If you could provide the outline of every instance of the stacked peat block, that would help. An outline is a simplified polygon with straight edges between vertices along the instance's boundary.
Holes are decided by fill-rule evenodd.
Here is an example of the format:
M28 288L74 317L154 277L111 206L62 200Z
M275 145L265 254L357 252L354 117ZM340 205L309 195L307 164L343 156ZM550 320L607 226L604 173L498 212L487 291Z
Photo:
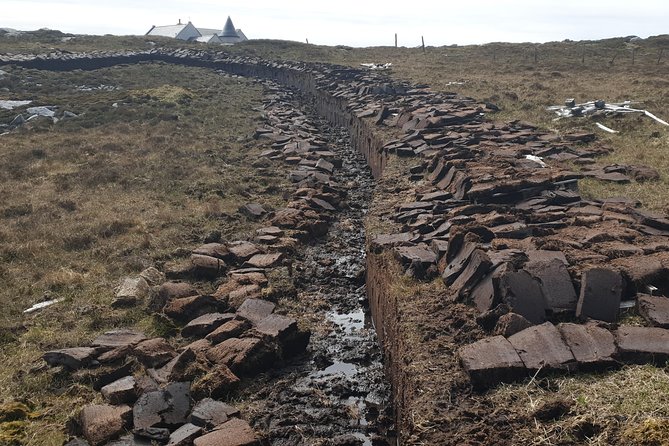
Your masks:
M296 165L290 179L297 178L289 206L257 216L248 214L254 207L244 206L239 210L252 218L265 218L269 225L258 229L253 239L224 243L208 243L194 249L189 259L165 265L164 275L152 268L137 278L125 279L118 291L115 306L133 306L145 301L148 311L162 314L181 327L179 337L171 340L160 338L147 339L143 334L129 330L117 330L103 334L89 346L57 350L45 353L44 358L48 365L62 367L75 374L84 369L95 377L95 387L100 390L108 404L84 406L78 420L80 434L92 445L108 444L121 436L119 444L148 441L171 445L258 444L255 433L234 408L221 401L243 384L243 379L260 373L305 350L310 332L301 329L295 319L275 312L276 304L268 299L268 274L272 269L289 267L300 241L324 235L335 212L344 204L346 194L334 177L341 162L318 135L318 131L302 112L289 105L291 93L268 83L265 104L266 127L256 132L257 138L270 141L271 146L262 156ZM201 294L194 283L203 279L221 283L213 294ZM267 137L266 129L279 136ZM280 148L281 157L274 154Z
M369 242L371 251L391 250L409 274L421 280L441 276L448 288L447 300L471 303L480 310L479 324L495 336L461 349L461 361L476 385L487 386L548 370L586 370L611 366L622 361L664 360L667 354L662 327L669 327L669 225L668 218L641 210L638 203L623 199L584 201L578 193L577 181L582 175L555 166L547 167L540 159L590 164L594 157L607 153L609 149L585 144L595 139L593 134L551 135L523 122L500 124L482 121L485 108L471 99L419 89L405 89L403 98L386 97L355 111L358 117L374 119L374 124L400 128L406 135L386 143L383 150L401 157L418 157L423 160L407 172L409 181L416 183L414 200L398 204L392 217L400 231L374 235ZM617 327L620 309L636 305L650 327ZM655 178L652 172L632 166L610 166L602 170L607 174L624 174L647 180ZM556 326L546 321L571 319L588 324L564 323Z

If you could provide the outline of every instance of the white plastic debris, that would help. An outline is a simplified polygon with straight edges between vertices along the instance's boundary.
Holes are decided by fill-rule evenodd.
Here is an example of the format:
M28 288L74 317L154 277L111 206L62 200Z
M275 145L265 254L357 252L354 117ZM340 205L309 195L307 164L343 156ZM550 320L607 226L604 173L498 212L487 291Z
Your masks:
M525 155L525 159L527 159L537 163L538 164L543 168L545 168L549 167L543 160L542 158L534 155Z
M25 314L29 314L39 310L45 308L62 301L64 299L53 299L51 300L50 300L38 303L27 309L22 312Z
M646 110L643 110L644 114L649 117L664 125L669 126L669 123L659 118L653 114Z
M659 118L647 110L632 107L633 104L641 104L638 102L626 100L620 103L607 103L602 100L591 101L584 103L576 104L573 99L567 99L564 105L548 106L547 110L555 112L559 119L567 117L575 117L599 115L607 115L633 113L639 113L647 116L659 123L669 127L669 123Z
M373 70L388 70L392 67L392 63L379 64L375 63L361 63L360 65L368 69Z
M17 107L28 105L33 101L29 100L0 100L0 108L2 109L11 110Z
M607 127L600 123L596 123L597 127L609 133L615 134L619 132L608 127Z

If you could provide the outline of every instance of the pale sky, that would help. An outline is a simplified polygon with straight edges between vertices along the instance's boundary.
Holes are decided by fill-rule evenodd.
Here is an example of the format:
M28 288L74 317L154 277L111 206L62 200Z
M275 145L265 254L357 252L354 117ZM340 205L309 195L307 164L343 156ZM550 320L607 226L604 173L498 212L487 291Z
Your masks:
M544 42L568 39L585 40L634 35L642 37L669 33L669 0L469 0L375 1L331 0L324 2L316 0L242 0L0 0L0 27L30 30L46 27L72 33L91 34L142 35L153 25L177 24L178 18L204 28L222 28L228 15L249 38L265 38L291 40L327 45L374 46L394 44L394 33L398 34L399 46L418 46L423 35L426 45L474 44L492 42Z

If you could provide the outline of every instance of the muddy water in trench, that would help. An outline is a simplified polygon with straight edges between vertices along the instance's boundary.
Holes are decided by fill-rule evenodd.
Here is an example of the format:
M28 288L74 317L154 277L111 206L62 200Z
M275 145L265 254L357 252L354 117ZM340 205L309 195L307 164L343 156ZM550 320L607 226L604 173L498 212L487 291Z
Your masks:
M347 190L346 205L332 222L327 236L302 250L294 264L293 280L298 292L298 300L308 311L316 311L314 319L319 321L313 329L308 358L300 362L272 385L254 422L255 427L265 431L270 444L283 446L320 444L381 446L394 444L392 437L392 410L390 387L383 373L382 355L368 313L364 283L365 253L365 234L363 220L374 186L374 181L363 156L351 147L349 134L342 129L332 128L311 113L312 118L333 151L343 160L343 167L337 170L336 178Z

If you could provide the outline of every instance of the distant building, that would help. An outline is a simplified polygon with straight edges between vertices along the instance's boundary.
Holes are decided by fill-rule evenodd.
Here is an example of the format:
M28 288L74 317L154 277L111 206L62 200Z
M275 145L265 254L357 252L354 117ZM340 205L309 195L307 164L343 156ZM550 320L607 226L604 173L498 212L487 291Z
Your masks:
M230 45L248 40L242 30L235 28L230 17L228 17L223 29L197 28L189 21L187 24L182 24L180 19L178 25L154 26L146 33L146 36L159 36L191 41L196 41L209 44L221 44Z
M228 17L226 22L222 31L219 35L220 40L225 44L233 44L248 40L241 30L235 28L230 17Z
M168 37L183 40L193 40L201 36L201 34L195 26L190 21L186 24L182 24L180 19L177 25L158 26L154 26L145 34L148 36L157 36Z

